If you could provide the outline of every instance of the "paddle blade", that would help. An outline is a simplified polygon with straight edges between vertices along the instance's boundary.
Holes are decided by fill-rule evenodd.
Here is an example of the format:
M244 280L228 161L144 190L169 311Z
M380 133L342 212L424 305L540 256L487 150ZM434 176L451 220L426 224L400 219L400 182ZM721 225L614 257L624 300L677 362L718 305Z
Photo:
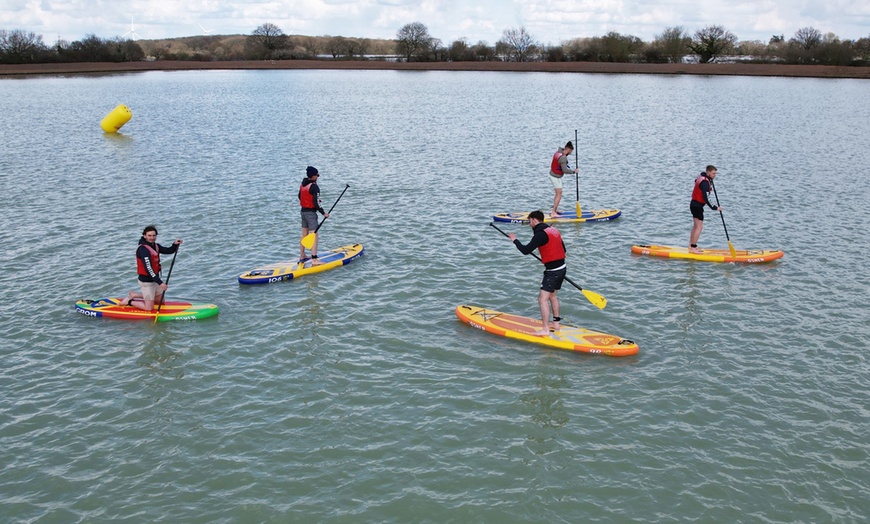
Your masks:
M579 201L578 201L574 204L576 204L576 214L578 218L581 218L582 215L581 206L579 203Z
M585 297L594 305L600 309L604 309L607 303L606 298L599 294L595 292L585 289L583 289L582 292Z
M316 233L310 233L301 239L301 243L306 249L310 249L313 247L316 240Z
M733 259L736 259L736 252L735 248L729 239L728 244L730 252L730 253Z

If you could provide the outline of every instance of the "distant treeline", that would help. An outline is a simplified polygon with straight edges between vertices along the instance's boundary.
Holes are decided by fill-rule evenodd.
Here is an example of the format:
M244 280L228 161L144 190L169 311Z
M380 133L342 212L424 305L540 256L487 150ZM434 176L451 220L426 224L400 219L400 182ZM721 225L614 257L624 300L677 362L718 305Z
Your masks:
M92 34L79 41L69 42L60 40L51 47L45 44L41 35L18 29L0 31L0 63L14 64L80 62L119 62L149 60L180 60L211 61L215 60L384 59L427 62L448 61L567 61L653 63L673 63L691 59L702 63L733 60L772 63L868 66L870 62L870 36L856 40L842 39L832 33L825 34L812 27L800 28L791 38L775 34L767 41L743 41L721 26L708 26L691 33L680 26L667 28L650 43L637 37L612 31L602 36L570 39L557 45L541 44L522 27L506 29L500 40L491 46L483 40L472 45L465 37L446 45L439 39L432 37L424 24L415 21L400 28L395 39L373 39L336 36L315 36L285 35L278 26L268 23L259 26L249 35L207 35L157 40L132 40L119 37L104 39Z

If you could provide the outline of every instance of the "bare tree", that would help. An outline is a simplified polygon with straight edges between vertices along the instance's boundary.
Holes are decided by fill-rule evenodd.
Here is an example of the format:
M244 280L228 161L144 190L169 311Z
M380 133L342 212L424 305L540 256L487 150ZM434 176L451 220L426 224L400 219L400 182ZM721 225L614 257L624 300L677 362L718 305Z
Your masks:
M0 30L0 62L18 64L23 63L36 62L39 58L47 49L42 40L42 36L34 33L19 29L15 29L10 31Z
M497 48L504 49L510 60L521 62L528 61L537 50L538 45L534 38L529 34L523 26L516 28L511 28L504 30L501 40L495 44Z
M259 53L262 58L269 58L275 54L275 52L286 47L287 36L283 32L277 25L270 23L264 23L256 28L252 33L252 39L254 47Z
M663 32L655 37L654 44L658 49L662 57L670 63L681 63L682 57L688 53L691 38L682 26L674 26L665 29Z
M718 57L731 50L737 42L737 37L722 26L712 25L696 31L689 47L694 53L698 54L700 63L706 63L714 61Z
M808 51L819 46L822 42L822 32L812 27L804 27L795 32L794 36L789 42L797 45L803 49Z
M396 36L397 43L396 48L397 54L404 56L407 62L413 59L422 60L426 60L429 52L432 48L434 40L429 33L428 28L423 24L419 22L413 22L406 25L399 29Z

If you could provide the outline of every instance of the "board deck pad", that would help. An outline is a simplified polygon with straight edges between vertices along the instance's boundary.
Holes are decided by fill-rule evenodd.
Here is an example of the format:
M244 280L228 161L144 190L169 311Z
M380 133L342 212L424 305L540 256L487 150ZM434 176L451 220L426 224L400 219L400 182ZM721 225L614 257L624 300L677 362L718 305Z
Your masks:
M780 250L763 250L759 249L743 250L735 250L736 257L732 257L729 249L699 249L700 253L691 253L687 247L653 245L633 245L631 249L632 253L651 256L711 262L729 262L750 264L771 262L784 256L784 252Z
M239 276L238 281L243 284L263 284L279 282L340 267L349 263L363 255L365 251L362 244L352 244L328 251L320 252L318 258L319 264L315 264L311 258L287 260L253 269Z
M570 210L563 210L558 218L552 218L549 213L544 213L544 223L567 223L598 222L614 220L621 215L621 211L617 209L593 210L588 210L582 209L580 218L577 216L576 209ZM494 222L501 222L517 224L528 224L529 220L528 218L529 212L522 213L502 213L494 215L492 218Z
M455 311L458 318L471 326L497 335L560 349L611 356L630 356L638 353L639 348L636 343L618 336L591 330L585 328L566 325L563 320L558 331L551 330L550 336L537 336L531 334L542 329L541 320L470 305L458 305Z
M185 320L197 320L215 316L219 313L219 307L215 304L184 301L165 301L161 307L158 316L156 308L151 311L145 311L134 307L121 305L121 301L127 298L104 298L93 300L78 300L75 305L76 311L86 316L95 317L103 317L128 320L154 320L156 316L158 322Z

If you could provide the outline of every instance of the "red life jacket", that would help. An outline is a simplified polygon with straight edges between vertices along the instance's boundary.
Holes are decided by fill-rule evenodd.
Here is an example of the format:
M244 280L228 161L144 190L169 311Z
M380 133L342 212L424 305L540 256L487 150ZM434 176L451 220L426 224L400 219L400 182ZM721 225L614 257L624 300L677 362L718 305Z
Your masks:
M544 228L544 230L548 237L548 242L538 248L543 263L546 263L561 260L565 258L566 254L560 233L555 227L548 226Z
M692 195L692 200L702 204L706 204L707 200L705 197L704 192L700 189L700 184L705 180L711 181L706 175L706 173L702 173L696 178ZM710 192L710 188L706 192L708 195Z
M563 154L563 150L560 149L555 153L551 162L551 170L555 175L560 176L564 175L559 160Z
M301 185L299 190L300 198L300 204L302 208L309 209L317 209L318 206L314 196L310 191L311 188L314 183L313 182L306 185Z
M159 252L155 250L147 243L143 243L139 245L139 247L145 247L149 251L151 262L151 266L155 273L159 274L161 270ZM151 277L141 258L137 256L136 258L137 262L137 271L139 275ZM138 252L138 246L136 251Z

